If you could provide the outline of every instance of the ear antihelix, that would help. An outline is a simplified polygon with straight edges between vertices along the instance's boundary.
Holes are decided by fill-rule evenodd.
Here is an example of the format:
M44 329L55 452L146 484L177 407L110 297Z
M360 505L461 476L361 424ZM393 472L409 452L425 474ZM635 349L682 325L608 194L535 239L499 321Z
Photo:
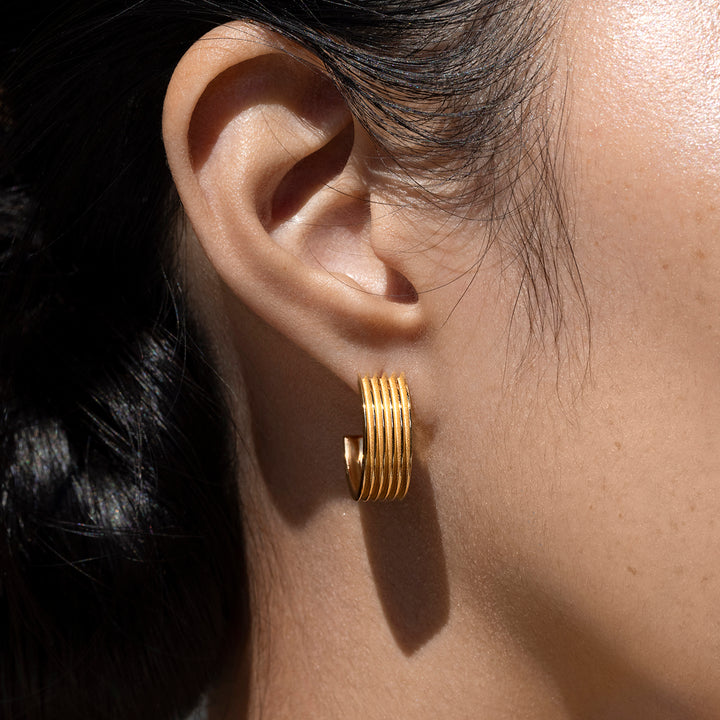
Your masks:
M345 126L316 151L298 161L287 173L276 188L273 198L268 230L271 231L297 213L311 197L324 187L332 186L333 180L341 174L346 165L352 149L354 138L353 123L349 114Z

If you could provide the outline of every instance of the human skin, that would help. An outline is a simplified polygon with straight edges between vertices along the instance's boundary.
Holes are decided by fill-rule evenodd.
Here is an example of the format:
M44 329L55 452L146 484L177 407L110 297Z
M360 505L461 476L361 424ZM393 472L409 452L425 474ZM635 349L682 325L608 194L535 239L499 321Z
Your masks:
M621 718L715 718L720 716L720 524L720 319L720 148L720 9L717 4L682 0L565 2L551 44L557 69L547 93L556 171L583 291L572 287L571 274L560 272L564 317L560 332L532 327L515 303L520 279L505 243L495 242L472 276L466 274L490 235L481 207L473 219L451 219L440 206L399 202L392 181L372 171L372 152L358 127L346 171L279 229L247 231L257 196L270 191L252 174L265 155L245 152L242 137L251 132L272 158L274 142L309 154L316 139L344 123L334 103L327 122L305 138L276 99L260 112L214 110L225 91L206 92L218 57L193 52L167 92L165 134L170 164L193 229L188 244L199 311L214 337L220 370L233 391L247 458L240 484L246 515L253 594L253 644L215 698L212 720L241 715L250 676L249 713L278 717ZM395 506L356 506L343 496L342 435L358 432L356 374L370 370L405 371L413 398L416 473L407 500ZM378 267L400 275L418 291L417 302L392 303ZM243 30L225 51L240 68L257 42ZM311 256L325 269L328 282L316 294ZM276 282L273 243L290 250ZM260 272L246 244L264 254Z
M590 313L591 344L585 377L570 372L583 358L581 350L555 373L544 355L509 380L476 365L487 339L480 330L463 353L448 343L448 355L440 363L453 386L441 393L455 398L479 376L486 412L454 403L445 442L459 435L466 438L456 473L477 480L464 490L461 501L490 516L492 532L458 524L458 555L466 549L466 568L484 547L496 552L498 592L523 626L532 625L538 657L554 677L569 709L581 717L622 717L716 717L720 711L720 578L716 569L720 553L720 385L720 243L720 150L720 8L716 3L619 1L569 3L559 51L558 93L566 90L563 183L572 219L574 247ZM473 313L484 303L479 282L454 313L455 332L473 327ZM475 594L486 592L487 576L482 574ZM472 571L465 576L470 595L474 580ZM465 360L458 373L453 357ZM594 660L582 669L581 657Z

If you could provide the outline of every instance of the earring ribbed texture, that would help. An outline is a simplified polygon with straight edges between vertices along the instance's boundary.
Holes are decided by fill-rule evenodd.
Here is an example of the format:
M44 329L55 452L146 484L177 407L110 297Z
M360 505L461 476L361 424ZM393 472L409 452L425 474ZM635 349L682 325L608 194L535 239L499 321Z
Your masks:
M357 500L368 501L381 501L398 500L404 498L409 488L412 461L411 408L410 396L404 375L387 377L384 373L381 377L360 377L358 382L363 405L364 425L363 437L345 436L345 455L347 479L352 497Z

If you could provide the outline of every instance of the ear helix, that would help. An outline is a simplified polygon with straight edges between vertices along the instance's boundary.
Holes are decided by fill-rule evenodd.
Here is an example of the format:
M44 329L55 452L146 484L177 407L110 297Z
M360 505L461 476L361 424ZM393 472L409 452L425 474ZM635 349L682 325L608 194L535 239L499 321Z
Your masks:
M358 382L362 400L364 420L364 436L348 436L344 437L346 472L350 493L355 500L370 501L382 501L399 500L405 497L409 487L412 462L411 405L409 391L403 374L396 378L394 374L389 378L384 374L380 377L360 377Z

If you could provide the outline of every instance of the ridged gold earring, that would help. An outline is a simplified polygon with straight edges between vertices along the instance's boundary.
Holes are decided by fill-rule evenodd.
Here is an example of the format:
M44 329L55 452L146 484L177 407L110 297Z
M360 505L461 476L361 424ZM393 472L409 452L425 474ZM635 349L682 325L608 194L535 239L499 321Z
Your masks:
M351 495L355 500L370 501L400 500L406 496L409 487L412 462L411 407L410 397L404 375L387 377L384 373L381 377L360 377L358 382L362 400L364 420L364 436L344 436L346 473Z

